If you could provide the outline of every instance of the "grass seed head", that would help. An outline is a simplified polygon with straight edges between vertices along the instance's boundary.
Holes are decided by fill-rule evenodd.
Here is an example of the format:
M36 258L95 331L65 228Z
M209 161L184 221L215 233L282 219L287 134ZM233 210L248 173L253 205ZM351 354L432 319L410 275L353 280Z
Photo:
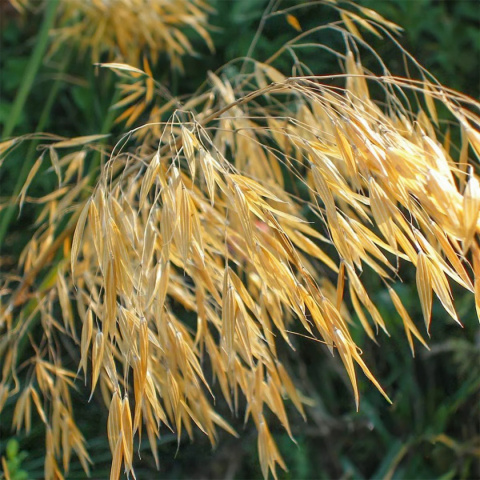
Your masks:
M45 204L31 240L22 255L18 277L5 279L7 302L2 301L0 331L12 347L0 350L3 367L0 389L0 410L7 396L17 394L12 424L17 430L30 428L32 405L46 426L45 478L60 476L59 460L67 471L72 449L88 471L86 444L75 424L69 393L74 375L62 366L63 349L50 336L67 335L79 350L79 369L91 377L91 396L98 387L109 411L107 429L112 455L111 479L119 478L122 469L133 475L133 444L145 430L158 467L157 439L163 427L192 437L195 426L215 443L217 426L235 435L233 428L214 410L214 393L204 369L205 358L229 408L237 409L241 395L246 399L245 420L251 417L258 431L258 447L262 474L276 476L276 466L287 469L267 425L266 405L291 436L284 400L288 397L305 418L304 400L281 362L278 346L282 341L293 347L292 333L316 337L343 361L359 408L358 367L389 400L363 359L349 332L357 321L373 341L388 328L361 273L377 276L388 289L392 303L401 318L413 354L413 338L427 345L392 285L399 278L400 264L412 263L427 333L431 328L433 293L454 320L458 322L450 282L474 292L476 307L480 312L479 197L477 160L469 158L469 145L478 152L478 103L433 82L392 76L383 64L380 78L362 67L357 49L349 48L344 56L345 72L338 76L283 75L272 64L287 48L262 63L247 58L245 70L233 79L226 70L212 74L193 98L163 101L147 61L139 63L139 52L147 48L153 61L162 49L176 67L192 47L177 25L190 25L208 43L205 3L198 1L165 2L116 0L111 2L63 0L56 40L75 38L95 56L116 52L133 66L117 63L109 66L126 77L118 120L134 126L140 114L148 118L148 125L135 129L104 165L93 189L82 175L84 154L100 137L53 140L48 149L53 169L61 184L51 196L33 200L27 190L43 160L42 153L24 185L17 202ZM329 30L361 46L363 30L385 36L398 28L371 10L360 7L355 12L339 9L342 22ZM28 339L28 324L38 318L43 323L46 348L35 350L33 381L14 394L26 364L18 338ZM459 158L451 158L449 141L439 142L443 134L436 107L441 103L457 118L464 136ZM422 94L427 108L415 115L404 101L411 94ZM369 96L372 83L385 93L384 103ZM198 320L187 326L182 312L191 312ZM54 315L59 304L63 322ZM358 320L348 314L348 307L356 312ZM58 253L61 261L48 266ZM7 153L13 144L0 144ZM298 31L294 17L288 21Z

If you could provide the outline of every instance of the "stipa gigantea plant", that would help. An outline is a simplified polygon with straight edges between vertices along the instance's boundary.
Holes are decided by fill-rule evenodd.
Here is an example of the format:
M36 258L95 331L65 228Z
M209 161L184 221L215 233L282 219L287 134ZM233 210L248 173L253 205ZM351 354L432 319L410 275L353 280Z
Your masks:
M117 108L128 108L122 119L135 126L134 107L139 104L149 123L130 132L114 147L98 178L83 175L89 149L95 149L96 136L71 139L50 138L22 190L19 201L45 203L37 221L39 227L20 259L23 276L4 277L0 352L3 362L0 405L14 398L13 427L29 429L34 408L46 426L45 477L52 478L67 470L73 449L88 472L88 457L84 440L74 420L70 392L76 375L57 339L67 335L78 348L79 372L83 372L91 394L98 388L108 409L107 433L112 454L111 478L118 478L122 470L133 475L135 439L146 436L158 464L157 439L164 428L192 437L197 427L215 444L217 426L236 434L213 407L214 394L207 371L212 374L232 411L246 398L245 420L252 419L258 431L258 452L264 476L286 466L270 432L268 421L272 412L291 436L285 401L287 397L304 417L302 399L276 351L280 342L290 344L292 334L301 333L321 340L343 363L351 381L358 409L357 367L388 398L352 339L350 307L369 336L375 341L375 329L389 331L361 278L364 271L381 278L402 321L413 354L415 340L427 344L393 287L405 262L413 265L427 333L430 328L433 300L436 296L452 319L459 323L450 288L451 280L474 294L478 315L480 308L480 261L478 244L480 197L476 159L480 153L478 103L440 85L420 68L421 80L392 76L383 64L380 77L362 67L359 53L367 48L360 29L391 38L396 27L372 11L347 4L348 10L327 1L340 12L340 21L314 30L342 35L347 47L341 75L316 76L305 70L296 49L312 32L301 33L273 57L261 63L250 58L233 78L225 72L211 73L205 85L188 100L155 101L165 93L148 72L120 63L109 66L123 74L125 83L137 95L132 101L125 94ZM60 188L41 199L29 198L28 187L47 155L59 179ZM463 136L460 151L452 149L449 134L442 131L436 108L440 105L451 113ZM272 66L281 53L293 53L299 75L287 77ZM39 321L45 334L37 340L28 334ZM195 313L196 323L185 321L182 311ZM377 88L384 96L374 101L369 92ZM7 152L19 139L1 144ZM416 95L418 114L408 101ZM276 13L291 16L293 9ZM47 262L58 255L50 270Z

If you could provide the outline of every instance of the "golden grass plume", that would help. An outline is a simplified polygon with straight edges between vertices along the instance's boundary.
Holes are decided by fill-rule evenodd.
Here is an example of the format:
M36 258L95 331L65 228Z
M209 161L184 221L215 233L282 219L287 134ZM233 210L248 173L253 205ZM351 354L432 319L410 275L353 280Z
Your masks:
M381 278L401 319L413 354L415 339L428 346L393 287L405 262L413 265L427 333L431 323L433 298L437 297L452 320L460 324L453 301L451 281L473 294L480 312L479 208L478 156L480 152L478 102L441 85L417 65L421 80L392 76L382 63L379 76L361 66L362 30L394 40L397 27L370 10L350 5L348 10L328 1L340 13L340 21L320 28L345 38L346 54L337 54L345 70L339 75L318 76L306 71L298 60L295 75L285 76L272 65L281 54L294 54L311 32L302 32L273 57L263 62L246 59L233 78L225 70L210 74L203 87L190 98L164 100L162 87L155 83L150 72L122 64L105 65L119 72L128 86L118 107L120 120L135 126L139 117L147 123L128 132L113 148L98 177L85 175L85 161L96 148L97 137L48 138L37 164L50 160L58 176L60 188L43 198L29 198L27 189L36 172L31 173L18 200L45 205L37 220L37 229L20 259L18 273L3 277L0 350L3 367L0 389L0 409L8 397L16 397L13 428L29 430L34 409L46 426L45 478L54 478L67 471L73 450L88 473L89 461L85 440L74 422L71 395L77 373L63 367L64 353L56 337L67 335L78 349L78 361L91 395L98 387L109 413L106 427L112 453L112 479L122 472L134 475L134 443L145 433L158 465L157 439L164 428L192 437L197 427L215 444L217 427L236 433L213 407L214 394L205 370L210 370L232 412L242 396L246 399L245 419L252 419L258 431L258 449L263 476L276 475L276 466L287 469L268 427L270 410L291 436L285 403L287 397L304 417L302 398L276 352L279 342L290 344L291 335L299 332L319 339L341 358L352 385L358 409L357 367L388 398L351 337L352 311L373 341L377 330L389 331L361 278L368 273ZM449 113L463 140L456 150L436 111L439 106ZM28 336L33 323L41 322L45 336L37 339ZM194 325L182 318L181 310L195 313ZM8 154L20 139L0 145ZM36 355L24 359L28 341ZM294 17L294 8L275 13ZM371 89L381 92L383 98L372 99Z
M94 63L107 58L117 61L121 60L131 65L142 65L142 57L147 54L155 64L161 54L167 54L170 66L182 70L182 57L187 54L194 55L195 51L189 31L195 32L213 52L214 48L209 31L208 16L213 10L207 1L203 0L59 0L54 27L51 32L52 41L51 53L65 47L76 48L82 54L89 54ZM21 0L10 0L13 6L21 12L29 11L41 12L47 1Z

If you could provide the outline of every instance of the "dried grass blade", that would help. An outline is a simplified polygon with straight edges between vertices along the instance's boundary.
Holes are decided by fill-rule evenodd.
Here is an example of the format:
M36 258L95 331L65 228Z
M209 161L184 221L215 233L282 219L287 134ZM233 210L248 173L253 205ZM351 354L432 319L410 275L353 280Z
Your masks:
M236 312L237 308L235 298L235 292L234 287L230 279L229 267L227 267L224 274L224 280L222 302L222 338L225 350L228 359L229 369L233 365L234 355L234 340L236 317Z
M355 24L350 17L351 13L344 10L342 10L340 15L347 29L355 38L361 42L365 42L364 41L360 33Z
M104 63L96 64L103 68L108 68L114 70L124 71L130 74L134 78L138 78L138 77L143 75L147 75L144 71L140 69L127 64L115 62L112 62L108 63Z
M474 287L475 303L477 316L480 322L480 250L477 243L474 241L472 251L472 259L474 275Z
M87 382L87 370L88 350L90 346L90 342L92 341L93 327L93 317L92 310L88 308L88 312L83 320L82 333L82 337L80 343L80 360L77 374L82 369L85 376L85 385Z
M354 289L350 283L349 288L350 296L355 312L357 315L363 328L371 340L378 344L375 338L375 335L369 323L365 314L364 313Z
M334 338L337 349L340 355L341 359L344 364L351 382L353 388L356 408L358 412L359 406L359 394L355 369L353 361L352 352L355 348L354 346L351 346L340 329L335 327L334 330Z
M133 440L132 423L130 407L127 394L125 395L122 402L121 427L123 446L123 452L125 465L125 469L127 476L133 469Z
M58 154L53 146L50 146L49 149L50 159L53 167L58 179L58 183L60 187L62 183L61 172Z
M110 136L110 134L98 134L96 135L82 136L60 141L55 143L52 145L55 149L60 148L68 148L75 147L89 143L95 142L99 140L102 140Z
M463 216L464 230L463 251L464 255L468 250L478 229L478 223L480 212L480 185L478 180L472 172L471 176L466 186L463 198Z
M430 224L434 231L435 237L438 241L442 247L443 251L450 262L454 270L458 275L463 283L458 282L465 288L473 292L474 288L471 279L470 279L464 266L458 257L452 245L442 229L436 224L433 222Z
M427 332L429 334L431 318L432 298L432 280L427 257L424 252L420 252L417 257L417 263L416 282L420 300L423 315Z
M459 320L455 310L453 302L453 298L450 287L448 281L443 272L436 262L430 262L430 269L432 282L432 286L437 296L445 309L454 320L461 326L463 326Z
M120 431L120 435L115 445L113 453L111 470L110 475L110 480L120 480L121 469L123 456L123 447L122 434Z
M338 274L336 293L337 293L336 302L336 307L339 312L342 304L344 291L345 281L345 266L344 262L341 262L339 276Z
M293 15L291 14L287 14L286 17L287 22L297 31L301 33L302 29L298 19Z
M297 409L304 419L306 421L306 417L300 397L290 377L281 363L277 361L276 364L277 370L283 387Z
M92 361L92 383L91 394L89 400L92 398L95 387L97 383L102 366L105 347L105 340L104 336L102 332L97 332L94 345L93 344Z
M393 289L394 288L389 287L388 290L393 303L398 313L402 319L412 354L413 358L415 355L413 340L411 334L413 333L415 336L422 344L425 348L430 349L416 327L412 320L401 301L398 295Z
M426 104L428 111L436 126L438 127L439 124L437 111L435 105L432 87L427 83L425 83L424 87L424 96Z
M122 403L119 394L116 389L113 393L109 408L109 413L107 421L107 432L110 449L113 456L119 437L120 439L121 427L122 429L121 420Z
M238 213L242 229L244 234L244 238L251 252L255 252L254 245L254 236L251 217L250 210L245 196L237 184L233 184L234 196L234 201L237 213Z
M355 348L352 348L352 355L355 360L369 380L374 384L379 391L390 404L393 403L386 393L375 378L368 368Z
M396 251L397 249L397 244L390 205L391 201L387 197L385 193L377 184L373 178L370 178L369 184L370 200L371 210L374 218L379 228L392 248Z
M72 277L75 282L75 270L78 258L80 248L80 244L83 234L85 227L86 222L90 207L91 199L89 199L86 203L82 210L76 225L75 232L73 238L71 252L71 265Z
M141 184L139 206L139 211L143 208L145 201L150 190L161 167L160 162L160 156L158 152L157 152L152 159L148 166L144 176Z
M199 153L199 157L200 167L203 173L207 187L207 190L210 198L211 206L214 207L215 195L215 180L213 164L214 160L209 152L202 148L200 148Z
M18 197L19 201L19 208L20 212L21 212L27 191L32 181L36 175L43 161L43 153L36 161L30 170L26 180L20 192Z

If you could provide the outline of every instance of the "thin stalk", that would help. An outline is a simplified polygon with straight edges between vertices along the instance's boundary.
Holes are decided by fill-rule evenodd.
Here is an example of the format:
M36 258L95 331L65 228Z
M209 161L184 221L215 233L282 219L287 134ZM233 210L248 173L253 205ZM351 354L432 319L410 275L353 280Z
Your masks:
M105 134L109 133L114 123L115 119L115 111L110 107L104 119L101 130L100 134ZM100 166L102 152L97 151L94 156L91 163L88 173L91 177L89 184L92 185L93 180L95 177L95 172ZM120 93L119 89L116 89L112 100L111 105L115 105L120 97ZM104 144L105 140L100 143Z
M24 275L24 279L13 294L12 299L6 309L12 311L14 308L23 303L23 297L28 289L32 284L37 274L44 266L56 253L67 237L73 234L81 210L77 210L64 229L51 245L37 261L33 267ZM22 358L22 355L27 345L28 338L28 334L41 317L38 313L32 318L28 326L24 331L21 337L17 340L18 344L17 349L17 358ZM58 260L49 270L38 289L41 292L48 288L48 284L58 268ZM27 315L35 309L38 304L38 298L32 298L24 308ZM15 331L22 320L20 316L13 330Z
M25 274L23 280L12 296L12 299L8 308L11 310L23 303L23 296L25 292L32 284L36 276L46 264L52 259L67 237L73 235L76 226L76 222L82 210L82 205L80 205L69 220L63 231L59 235L52 244L37 261L33 267ZM22 338L18 339L17 357L20 358L26 347L29 333L40 318L38 313L31 321L28 327L23 333ZM107 114L102 125L101 133L107 133L111 128L115 119L115 113L111 108ZM58 267L58 261L51 266L39 288L40 292L48 286L49 281L54 274ZM88 173L91 177L91 183L95 177L95 170L100 166L101 153L98 151L93 159ZM38 305L38 300L34 298L29 301L25 307L25 312L31 312ZM112 101L112 105L116 103L121 93L117 90Z
M0 246L2 245L4 238L12 220L13 215L15 211L16 206L14 205L16 197L18 196L32 166L34 161L34 155L38 142L34 140L30 144L28 151L15 185L12 196L12 202L4 211L0 223ZM60 89L62 82L60 77L55 80L48 97L37 125L36 132L41 134L50 116L52 107ZM71 55L67 55L61 66L59 73L63 73L66 69L70 59Z
M22 110L30 92L33 83L43 59L48 43L48 38L49 32L53 24L59 0L49 0L41 27L34 49L30 57L26 71L15 99L14 104L4 128L3 135L3 139L8 138L12 133L18 122Z

